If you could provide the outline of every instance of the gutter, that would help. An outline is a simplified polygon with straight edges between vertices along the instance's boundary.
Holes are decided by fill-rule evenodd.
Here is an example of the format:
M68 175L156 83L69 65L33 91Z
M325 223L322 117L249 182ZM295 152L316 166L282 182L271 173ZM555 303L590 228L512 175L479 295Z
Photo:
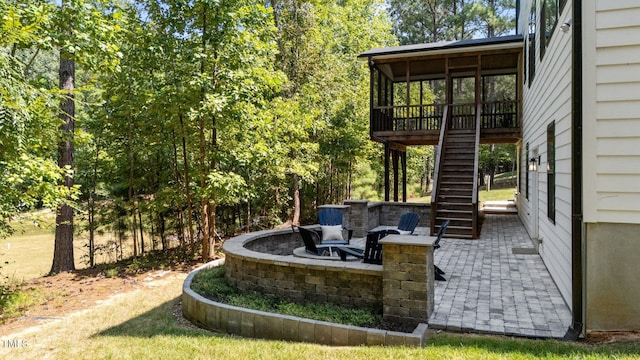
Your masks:
M582 167L583 161L582 143L583 137L582 125L583 121L583 98L582 93L583 85L582 42L582 0L574 0L572 11L572 90L572 124L571 128L572 154L571 170L572 178L572 242L572 324L565 337L572 340L584 335L584 316L583 279L584 275L583 260L583 199L582 195L583 189L582 179L583 175Z

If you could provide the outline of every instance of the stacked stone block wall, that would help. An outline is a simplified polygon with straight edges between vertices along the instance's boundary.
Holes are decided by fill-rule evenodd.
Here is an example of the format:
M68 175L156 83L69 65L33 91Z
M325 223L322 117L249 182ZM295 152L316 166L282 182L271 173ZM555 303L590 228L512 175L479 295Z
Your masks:
M246 248L253 251L277 255L288 255L292 254L294 249L301 246L301 242L299 234L289 231L279 232L279 233L257 238L253 241L246 244Z
M434 299L433 248L431 242L426 241L427 237L392 235L381 240L383 247L383 262L384 266L383 279L383 315L385 320L392 322L410 323L416 325L420 323L427 323L430 316L434 309Z
M318 208L335 208L343 211L343 223L346 227L354 230L353 237L362 237L366 235L368 230L381 226L397 226L402 214L409 212L414 212L420 215L420 220L417 227L429 227L431 210L430 204L416 203L381 202L373 203L363 200L345 200L343 205L323 205Z
M401 203L385 202L383 203L379 203L380 208L379 213L379 225L395 226L397 225L402 214L409 212L414 212L420 215L420 220L417 226L420 227L426 227L430 226L430 204L410 203Z
M371 265L355 264L369 269L359 269L354 266L350 269L344 268L340 262L330 261L336 265L332 267L326 267L321 265L305 264L305 260L299 260L303 263L291 262L285 265L277 261L256 261L250 258L244 258L227 253L226 258L225 275L230 284L242 289L299 301L312 301L378 309L382 308L382 267L378 265L379 269L371 270ZM324 260L315 260L316 263Z
M191 290L191 283L196 273L203 268L220 265L223 260L216 260L193 272L188 276L183 285L182 304L182 310L183 316L201 327L212 330L252 338L308 342L336 346L382 345L389 346L426 346L428 324L419 324L411 334L378 329L350 326L296 317L246 309L212 301L203 297Z
M293 249L285 254L280 254L255 251L249 249L279 249L281 244L293 244L292 239L297 239L297 243L292 247L300 247L299 235L287 230L275 230L242 235L226 242L223 246L225 253L225 276L229 283L241 289L273 295L284 298L303 301L310 300L359 307L365 307L380 310L382 306L382 266L362 263L357 261L341 262L342 261L312 259L292 256ZM271 241L274 245L267 245Z

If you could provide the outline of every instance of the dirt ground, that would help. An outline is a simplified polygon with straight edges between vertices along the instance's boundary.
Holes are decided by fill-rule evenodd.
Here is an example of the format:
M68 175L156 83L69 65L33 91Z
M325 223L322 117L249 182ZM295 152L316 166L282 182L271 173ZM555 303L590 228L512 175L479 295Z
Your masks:
M88 309L109 300L111 297L153 285L153 283L180 273L186 274L202 264L197 262L177 264L162 270L144 270L133 274L122 270L117 276L107 277L103 271L98 269L88 269L80 270L70 273L64 273L35 279L22 285L21 289L25 291L35 291L41 294L48 294L48 298L39 303L28 307L21 317L6 320L0 327L0 335L11 334L30 327L39 325L46 321L61 318L72 313Z

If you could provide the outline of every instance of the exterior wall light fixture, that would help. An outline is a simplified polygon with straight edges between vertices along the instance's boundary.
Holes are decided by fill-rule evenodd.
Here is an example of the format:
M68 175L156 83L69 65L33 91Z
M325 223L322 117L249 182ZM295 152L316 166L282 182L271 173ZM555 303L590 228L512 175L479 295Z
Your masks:
M572 19L570 18L568 18L560 27L563 32L566 33L568 32L572 24Z
M539 160L539 158L533 157L529 159L529 166L528 170L533 172L537 171Z

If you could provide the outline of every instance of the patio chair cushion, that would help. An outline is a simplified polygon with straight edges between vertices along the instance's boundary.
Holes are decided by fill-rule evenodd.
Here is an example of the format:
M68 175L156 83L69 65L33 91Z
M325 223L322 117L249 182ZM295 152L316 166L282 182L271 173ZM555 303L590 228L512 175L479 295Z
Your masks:
M344 240L342 231L343 227L342 225L324 225L326 226L321 226L322 237L322 241L331 240Z

